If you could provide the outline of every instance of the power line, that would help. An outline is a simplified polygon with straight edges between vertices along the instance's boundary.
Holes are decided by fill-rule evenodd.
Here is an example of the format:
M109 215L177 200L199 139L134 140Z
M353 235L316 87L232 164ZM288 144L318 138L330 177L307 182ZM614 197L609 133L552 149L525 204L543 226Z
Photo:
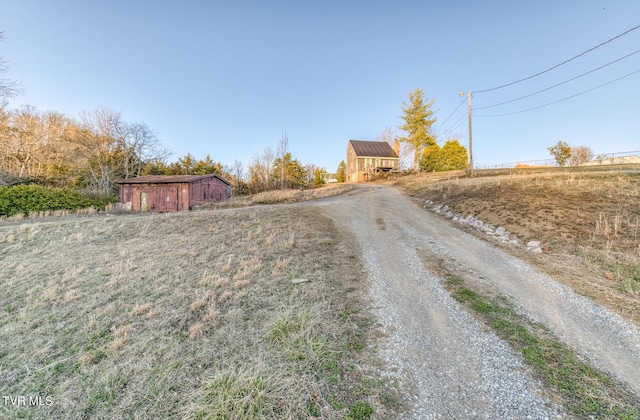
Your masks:
M458 110L466 100L467 99L463 99L460 103L454 110L438 127L435 131L435 133L438 133L440 130L446 123Z
M486 109L503 105L521 100L549 90L562 85L570 82L587 75L606 67L629 57L635 54L640 53L640 49L636 51L618 59L587 72L580 75L567 80L549 87L527 95L511 100L487 106L475 108L475 110L479 110Z
M599 85L595 87L581 92L565 98L539 106L515 112L502 114L492 115L475 115L478 117L497 117L513 115L530 111L542 108L548 106L570 99L574 98L581 95L592 91L608 85L638 73L640 73L640 69L635 71L603 84Z
M483 93L500 89L518 83L525 81L543 74L555 69L565 64L590 52L598 48L639 28L640 28L640 24L616 36L581 53L567 60L545 70L525 78L521 79L499 86L489 89L475 91L472 93Z
M453 131L459 127L462 123L466 121L466 119L467 115L462 115L460 118L450 125L452 127L447 130ZM465 97L465 101L467 100Z

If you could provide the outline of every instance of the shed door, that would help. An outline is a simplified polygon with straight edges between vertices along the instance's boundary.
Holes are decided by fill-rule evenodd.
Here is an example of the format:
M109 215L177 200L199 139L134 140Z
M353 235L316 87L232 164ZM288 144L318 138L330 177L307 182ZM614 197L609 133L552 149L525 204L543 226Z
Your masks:
M177 187L173 186L158 186L156 189L156 211L164 212L167 211L178 211L178 202L177 198L178 192Z
M146 212L147 210L147 193L145 192L141 192L140 195L140 211L142 212Z

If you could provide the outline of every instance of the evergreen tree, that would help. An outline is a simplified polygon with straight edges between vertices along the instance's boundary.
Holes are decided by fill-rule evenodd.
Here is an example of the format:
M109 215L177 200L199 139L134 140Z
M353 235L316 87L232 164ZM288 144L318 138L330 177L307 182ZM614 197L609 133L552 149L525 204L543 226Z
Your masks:
M192 174L196 175L215 174L222 174L222 164L218 162L213 161L208 153L205 158L197 161L193 167Z
M187 175L192 174L196 161L193 155L187 153L184 157L180 158L175 162L169 165L168 171L167 175Z
M337 170L336 174L337 182L345 182L346 180L346 165L343 159L339 164Z
M441 164L442 170L458 170L465 169L468 163L468 156L466 148L461 145L457 140L448 140L439 152L439 159Z
M142 170L141 175L166 175L169 171L169 167L162 161L148 161Z
M409 103L403 103L402 106L404 123L400 128L408 135L398 140L408 143L414 147L414 168L418 169L418 160L421 152L424 147L432 146L436 144L435 138L431 132L431 126L437 121L431 108L434 102L433 100L425 100L423 89L419 88L409 93Z
M434 144L428 146L423 149L420 160L419 165L419 170L427 172L437 172L442 171L442 164L440 160L440 148L438 144Z
M314 187L319 186L324 184L325 182L323 178L323 174L327 172L320 168L316 168L314 172L313 185Z
M466 168L468 160L467 150L456 140L448 140L442 148L437 144L425 147L421 155L420 163L420 170L428 172L436 172L452 170L458 170Z
M270 178L275 181L275 185L281 186L282 189L303 188L307 187L307 170L297 159L293 159L290 152L286 152L282 157L278 157L273 161L273 165Z

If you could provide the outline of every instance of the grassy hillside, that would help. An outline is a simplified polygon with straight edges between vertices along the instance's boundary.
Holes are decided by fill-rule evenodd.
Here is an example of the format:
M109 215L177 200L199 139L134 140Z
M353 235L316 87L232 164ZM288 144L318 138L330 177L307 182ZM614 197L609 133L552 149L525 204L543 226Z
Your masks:
M470 214L495 226L502 226L519 237L522 241L539 240L545 253L537 256L520 252L521 257L529 258L555 277L569 284L579 292L595 299L626 316L640 323L640 169L631 167L622 170L584 171L586 170L525 170L479 171L479 177L465 178L464 173L421 174L400 179L397 183L423 205L425 200L447 205L455 212L465 216Z
M0 226L0 284L0 388L6 396L41 397L42 406L0 405L0 418L168 418L303 418L308 416L366 418L373 412L380 418L391 417L398 402L394 392L366 367L377 364L369 346L374 327L362 298L363 277L352 243L316 208L258 208L251 207L240 209L208 210L186 213L89 217ZM293 285L298 278L310 281Z

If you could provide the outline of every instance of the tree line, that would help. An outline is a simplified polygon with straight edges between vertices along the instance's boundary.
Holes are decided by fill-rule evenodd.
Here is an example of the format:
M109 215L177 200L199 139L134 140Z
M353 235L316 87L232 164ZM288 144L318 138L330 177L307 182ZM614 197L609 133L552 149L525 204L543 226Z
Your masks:
M208 155L202 159L197 159L189 153L172 162L168 161L170 153L162 144L153 130L145 124L127 122L120 113L103 108L90 112L83 112L78 119L53 111L40 111L30 105L11 110L5 104L0 109L0 171L14 178L58 187L72 187L110 195L116 191L115 180L147 175L183 175L218 174L229 180L235 188L235 194L246 194L276 189L307 188L323 184L326 170L311 163L304 165L288 151L288 136L284 133L275 152L270 146L255 156L246 168L242 162L236 160L233 165L228 166L214 160Z
M241 180L237 188L251 194L269 190L280 189L302 189L321 185L325 183L324 177L326 170L311 163L304 165L298 160L294 158L288 148L289 144L288 135L283 133L275 151L270 145L252 158L246 172L246 176L240 176L242 168L237 160L234 165L235 173L235 178Z
M119 112L103 108L81 114L77 119L55 111L40 111L31 105L9 110L7 100L21 92L20 84L4 77L7 70L6 61L0 56L0 185L5 184L35 183L48 186L77 188L92 194L110 195L116 192L116 180L146 175L185 175L216 174L223 176L232 183L236 194L254 193L273 189L306 188L324 184L326 171L312 163L303 165L288 151L288 136L284 132L275 153L270 146L255 156L247 167L237 160L230 167L215 161L208 155L202 159L197 159L189 153L173 162L168 161L171 152L162 145L155 131L145 124L126 121ZM0 43L4 33L0 30ZM11 178L16 182L6 182Z
M83 112L78 119L53 111L40 111L31 106L24 106L10 111L6 105L0 107L0 171L16 178L30 180L47 185L76 187L106 194L114 192L114 181L119 178L128 178L143 174L148 165L164 159L170 154L161 144L153 130L143 123L129 123L117 112L103 108L90 112Z
M32 106L9 109L6 99L19 93L19 85L1 76L6 72L5 60L0 59L0 173L18 180L17 183L35 182L44 185L81 189L87 192L108 195L116 192L116 180L146 175L193 175L214 173L222 176L232 183L235 194L247 194L276 189L307 188L323 184L326 178L326 170L311 163L304 165L288 151L288 135L284 132L276 148L268 147L254 156L247 166L237 160L230 167L214 160L209 155L199 160L189 153L172 162L168 160L171 152L163 146L155 131L143 123L126 121L119 112L105 108L84 112L76 118L54 111L41 111ZM413 169L426 171L436 171L465 168L467 162L466 151L454 138L448 139L442 147L438 145L432 127L436 120L432 110L433 100L427 100L421 88L409 93L409 102L402 105L404 124L400 127L407 135L398 138L392 129L386 129L380 136L390 143L400 141L401 166L408 166L408 155L414 153ZM338 182L344 182L346 166L343 160L338 166L336 177Z

